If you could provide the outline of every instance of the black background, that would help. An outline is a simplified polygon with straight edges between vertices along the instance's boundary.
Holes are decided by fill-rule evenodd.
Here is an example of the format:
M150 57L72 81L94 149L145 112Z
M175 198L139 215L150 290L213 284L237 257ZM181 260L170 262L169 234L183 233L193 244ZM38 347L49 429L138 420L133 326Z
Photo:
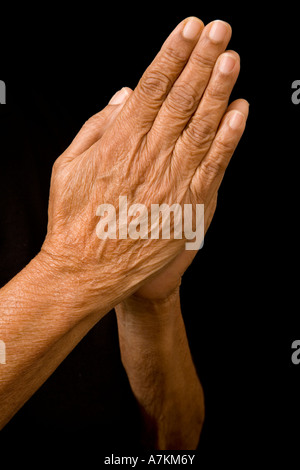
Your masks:
M187 2L183 4L149 2L144 4L74 4L68 9L51 4L24 11L18 10L9 16L1 35L1 80L5 81L7 89L7 104L1 107L0 235L1 281L2 286L38 252L46 232L48 192L52 165L88 117L102 109L116 91L124 86L134 87L167 36L180 20L188 16L198 16L206 23L216 19L227 20L234 31L229 47L241 55L241 73L231 99L245 97L250 103L250 113L246 131L228 169L220 190L217 210L202 249L184 276L181 293L183 313L193 356L204 388L206 403L206 420L198 451L203 468L214 468L215 464L226 463L236 468L248 462L257 463L283 460L285 465L296 462L300 416L300 368L291 363L291 342L298 338L297 269L297 250L298 126L300 109L291 102L291 83L298 78L298 20L300 8L285 3L277 9L263 10L260 4L241 2L238 7L235 3ZM128 454L128 449L138 449L138 419L135 404L120 362L114 313L110 312L85 338L44 385L0 433L14 444L26 436L31 440L33 454L38 436L53 449L68 438L81 444L81 452L104 454L113 448Z

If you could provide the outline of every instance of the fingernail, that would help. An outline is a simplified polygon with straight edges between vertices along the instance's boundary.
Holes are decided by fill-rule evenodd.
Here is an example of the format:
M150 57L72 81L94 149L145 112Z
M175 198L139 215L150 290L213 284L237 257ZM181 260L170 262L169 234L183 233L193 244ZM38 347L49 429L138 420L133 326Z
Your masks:
M202 22L197 18L193 17L188 20L182 32L184 38L190 40L196 39L200 32L202 27Z
M211 41L218 43L222 42L225 38L227 34L228 30L228 27L226 23L220 20L218 20L213 23L208 35Z
M111 104L115 105L120 104L124 102L128 96L128 91L125 89L127 88L122 88L122 89L115 93L109 102L109 104Z
M226 54L221 57L219 65L219 69L222 73L227 74L229 74L233 69L236 63L236 59L231 55L230 54Z
M237 130L242 127L245 123L245 115L238 111L234 111L231 115L228 123L229 127L234 130Z

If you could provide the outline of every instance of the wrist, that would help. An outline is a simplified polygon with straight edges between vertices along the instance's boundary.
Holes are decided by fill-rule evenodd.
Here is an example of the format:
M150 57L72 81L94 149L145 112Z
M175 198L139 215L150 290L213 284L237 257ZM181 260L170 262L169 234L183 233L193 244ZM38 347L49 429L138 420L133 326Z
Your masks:
M111 277L103 276L103 283L97 282L97 287L93 282L93 276L88 274L87 269L83 269L70 264L65 263L61 258L50 255L42 249L25 269L24 274L26 281L32 292L43 300L43 305L56 311L60 314L72 313L72 317L75 321L96 313L98 314L100 319L106 313L113 308L113 293L117 284ZM111 289L111 284L114 289Z
M74 311L79 307L79 300L81 293L71 273L66 272L65 267L42 251L41 251L30 261L26 267L13 278L11 282L18 286L18 292L26 308L27 301L36 306L41 313L50 311L57 313L61 316L65 315L68 311ZM5 287L9 288L10 283Z
M132 323L137 325L146 323L148 327L154 326L156 327L160 325L162 326L173 317L173 311L180 302L179 287L178 287L164 297L156 298L147 298L134 293L124 299L115 307L117 316L127 324Z
M172 341L176 338L176 333L181 326L182 319L181 315L180 304L179 287L164 299L145 299L136 295L132 295L124 300L115 307L118 324L119 334L121 342L130 344L131 341L138 343L145 348L147 344L159 347L160 345L169 346L171 350L173 346Z

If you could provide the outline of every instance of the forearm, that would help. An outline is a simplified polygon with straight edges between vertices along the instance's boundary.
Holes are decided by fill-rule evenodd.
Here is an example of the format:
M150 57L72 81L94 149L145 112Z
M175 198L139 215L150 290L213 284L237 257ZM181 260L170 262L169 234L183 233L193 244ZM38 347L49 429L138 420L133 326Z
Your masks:
M40 254L35 259L4 287L0 290L0 338L6 345L6 364L0 364L0 429L4 426L25 402L31 397L90 329L112 306L108 304L107 299L103 294L103 310L89 311L80 292L80 288L70 274L61 273L48 264L42 262Z
M140 407L144 423L146 446L162 450L179 449L195 449L198 443L204 417L204 401L202 388L193 363L181 314L179 294L177 291L165 301L146 301L133 296L120 304L116 307L122 360L128 376L131 387Z

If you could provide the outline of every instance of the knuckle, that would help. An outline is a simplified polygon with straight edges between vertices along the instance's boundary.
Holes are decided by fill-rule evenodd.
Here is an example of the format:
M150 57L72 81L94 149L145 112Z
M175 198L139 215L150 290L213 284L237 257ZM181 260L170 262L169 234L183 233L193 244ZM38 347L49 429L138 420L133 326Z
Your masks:
M190 59L191 64L197 66L197 68L201 67L201 70L208 71L212 71L210 70L214 67L215 61L215 57L199 50L200 51L194 51Z
M216 139L214 143L215 150L217 154L225 156L230 156L233 152L235 148L235 143L227 139Z
M196 92L192 85L188 83L183 83L174 86L168 97L168 106L173 110L178 111L182 113L190 113L194 110L196 103Z
M52 168L52 176L55 177L60 173L62 165L62 156L59 156L54 162Z
M83 125L83 129L87 130L88 129L96 129L103 124L103 116L102 112L100 112L90 117Z
M56 159L53 164L52 169L55 173L59 168L61 163L60 161L60 157Z
M205 119L197 120L196 119L186 128L186 136L189 142L194 146L205 145L210 143L213 139L215 132L215 128L209 120Z
M162 72L156 69L157 70L152 70L147 72L143 78L140 83L140 91L143 96L147 97L150 95L152 99L157 99L161 100L165 95L170 85L170 78Z
M185 64L187 57L186 58L186 53L180 48L174 49L176 48L171 47L167 47L164 52L163 56L162 57L162 62L164 62L168 64L181 66Z
M228 88L223 80L217 80L207 87L206 92L207 97L211 100L222 102L227 102L229 98L229 93Z
M224 161L223 159L219 159L208 158L208 159L203 161L201 165L203 179L207 182L205 183L210 183L218 176L222 175L225 171L227 166Z

